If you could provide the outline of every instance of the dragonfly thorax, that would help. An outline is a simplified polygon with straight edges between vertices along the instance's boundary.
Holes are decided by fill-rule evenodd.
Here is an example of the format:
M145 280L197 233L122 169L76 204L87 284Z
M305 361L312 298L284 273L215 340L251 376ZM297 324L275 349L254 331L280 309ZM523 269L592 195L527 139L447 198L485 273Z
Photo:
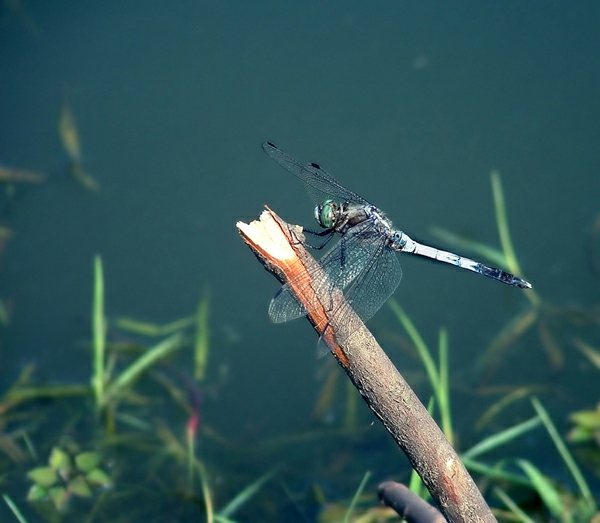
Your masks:
M316 220L322 228L329 229L334 228L337 223L340 212L340 207L337 203L330 199L328 199L321 204L316 206L314 210L314 216Z

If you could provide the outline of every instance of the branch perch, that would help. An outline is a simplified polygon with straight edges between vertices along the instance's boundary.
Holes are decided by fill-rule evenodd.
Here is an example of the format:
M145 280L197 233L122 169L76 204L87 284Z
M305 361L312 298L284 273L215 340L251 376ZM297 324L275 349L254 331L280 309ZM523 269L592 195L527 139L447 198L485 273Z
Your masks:
M242 237L268 271L275 275L280 282L290 284L297 298L309 311L307 317L317 332L327 344L369 407L381 421L408 458L447 520L452 523L496 522L494 517L474 482L455 451L415 394L357 315L343 316L344 324L329 316L331 311L335 311L344 298L341 291L336 291L334 297L319 295L318 288L311 285L312 278L319 275L322 266L304 249L301 227L287 224L267 207L258 220L248 224L238 222L237 226Z

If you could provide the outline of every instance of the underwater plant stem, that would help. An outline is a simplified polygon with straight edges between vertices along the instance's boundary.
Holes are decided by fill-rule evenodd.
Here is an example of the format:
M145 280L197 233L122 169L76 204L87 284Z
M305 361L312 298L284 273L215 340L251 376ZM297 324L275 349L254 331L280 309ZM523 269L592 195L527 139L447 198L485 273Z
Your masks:
M508 270L517 276L522 277L523 273L519 264L511 239L504 195L502 186L500 173L494 169L490 174L493 196L496 220L500 241ZM534 306L539 306L541 302L539 295L532 289L528 289L526 296Z
M104 362L106 326L104 314L104 283L102 261L100 255L94 256L94 278L93 301L92 313L93 345L94 356L92 382L91 384L93 389L97 408L100 408L104 402Z
M509 270L518 275L522 274L512 243L509 230L504 195L499 172L494 170L490 173L493 195L498 231L503 252L506 258Z
M347 510L344 518L343 523L349 523L353 520L351 520L352 513L359 501L359 499L371 475L371 471L367 471L364 475L359 485L359 486L352 499L350 505Z
M27 523L27 521L20 511L16 504L13 502L9 495L5 494L1 494L5 502L8 506L19 522L20 523Z
M496 522L495 518L455 451L415 394L361 321L352 311L341 322L330 312L345 301L341 291L332 294L322 287L311 286L312 277L319 280L321 265L305 250L301 228L287 224L269 209L261 214L260 219L249 224L238 222L237 226L242 237L268 271L272 273L283 283L289 284L296 297L309 311L307 318L328 346L369 407L380 420L407 456L449 523L464 522Z
M451 413L450 401L449 378L448 343L448 334L445 328L441 328L439 335L439 373L440 381L438 389L438 398L442 427L444 433L451 444L455 445Z
M103 393L102 401L103 399L102 407L106 406L112 401L118 401L122 395L138 377L150 368L158 361L167 356L182 346L183 336L181 333L175 333L146 351L141 355L112 380L109 385Z
M439 335L439 370L436 366L430 351L421 335L412 321L397 301L391 298L388 303L396 316L407 332L418 353L420 358L423 363L430 383L433 389L434 396L438 404L443 432L450 443L454 445L454 438L452 426L449 391L448 337L446 329L441 329Z
M188 487L191 493L193 490L194 464L196 459L195 450L195 446L198 424L198 417L195 412L187 422L186 427L187 465L188 463Z
M196 321L196 335L194 343L194 378L199 382L203 381L205 377L208 362L210 347L209 307L210 299L210 295L208 289L206 289L203 296L200 301L197 312Z
M214 519L214 510L211 491L209 485L208 474L202 462L198 460L195 460L197 470L200 480L202 495L205 504L206 522L209 523L213 523Z
M538 415L544 424L547 431L552 439L554 444L571 474L579 489L581 496L590 509L590 512L597 510L597 504L587 483L572 455L569 451L552 420L545 409L537 398L533 397L531 401Z

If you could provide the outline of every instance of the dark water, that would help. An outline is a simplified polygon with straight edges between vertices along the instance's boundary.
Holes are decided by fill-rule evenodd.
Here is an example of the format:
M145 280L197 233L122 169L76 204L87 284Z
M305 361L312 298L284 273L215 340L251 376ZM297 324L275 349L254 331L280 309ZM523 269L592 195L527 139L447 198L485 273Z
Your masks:
M437 225L498 246L488 172L501 170L514 244L526 275L543 298L554 305L590 309L598 304L600 281L589 268L585 247L600 206L598 25L600 12L595 2L418 3L297 2L20 2L3 5L0 30L0 163L47 173L49 182L2 196L2 220L14 233L1 258L0 297L13 304L12 322L1 330L0 383L6 389L26 364L33 362L46 382L88 382L90 356L81 343L88 339L93 254L103 255L109 317L124 315L162 323L193 313L205 286L211 289L212 366L228 371L207 408L220 432L244 439L292 432L307 422L320 386L317 375L324 362L315 360L315 336L305 321L274 327L265 312L278 284L256 262L235 231L236 220L254 220L266 203L287 220L312 226L312 207L299 182L264 155L259 143L269 139L304 161L317 161L343 182L383 208L398 227L423 240L432 240L428 227ZM448 328L457 394L455 410L466 443L480 438L470 430L474 419L494 400L474 395L480 382L471 365L496 332L528 304L521 293L471 274L403 256L404 279L396 296L433 347L440 327ZM575 335L599 347L598 327L582 330L559 320L552 325L566 352L565 367L551 372L536 328L512 345L496 375L486 385L542 384L553 390L542 399L563 430L567 411L592 407L598 400L600 376L570 342ZM56 131L62 95L67 95L78 124L85 167L102 186L98 195L87 192L65 174L68 163ZM358 469L373 467L375 481L395 475L400 458L387 467L372 463L368 448L352 457ZM384 338L392 331L405 335L385 306L370 324ZM420 370L419 365L391 342L387 351L402 370ZM527 404L508 415L506 425L532 415ZM559 461L553 457L540 464L552 471ZM307 466L306 485L318 474Z

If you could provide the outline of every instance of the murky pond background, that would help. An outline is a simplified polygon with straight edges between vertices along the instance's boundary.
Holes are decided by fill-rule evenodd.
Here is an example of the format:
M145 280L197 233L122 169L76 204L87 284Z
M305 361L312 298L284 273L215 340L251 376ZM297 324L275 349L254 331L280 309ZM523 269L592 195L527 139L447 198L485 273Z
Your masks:
M88 383L91 370L89 346L93 255L101 254L105 269L107 313L161 324L193 313L205 289L209 289L211 313L210 393L204 391L202 419L222 434L243 444L299 431L307 426L329 364L315 357L316 336L305 321L273 326L267 316L268 303L279 284L263 270L238 236L234 223L255 219L266 203L288 221L314 227L311 203L299 182L262 153L260 143L268 139L303 161L317 161L341 181L385 210L396 226L419 239L439 244L429 230L434 224L498 247L489 175L492 168L501 171L513 241L526 276L545 301L556 306L592 310L599 304L600 279L593 269L599 244L592 227L600 209L598 21L600 10L595 2L474 3L354 2L36 2L23 0L2 5L0 25L0 164L47 174L42 185L4 184L1 200L2 223L12 231L0 261L0 297L11 310L10 322L0 330L0 387L6 391L28 363L37 366L36 379L44 383ZM481 386L542 385L541 398L562 431L567 431L569 411L593 407L599 398L600 374L572 344L575 336L600 346L599 328L554 319L550 327L566 359L562 368L551 367L536 325L507 349L493 375L483 383L473 364L491 340L527 303L522 292L447 266L401 255L404 278L395 296L434 348L440 326L449 331L455 415L462 447L484 437L473 429L474 422L499 396L483 396ZM290 461L303 457L285 487L296 494L321 481L333 500L351 496L364 471L370 468L375 482L390 477L406 481L409 465L361 404L361 426L372 433L371 445L347 448L349 467L318 453L319 442L294 451ZM430 396L418 363L398 341L406 336L387 306L369 324L399 369L411 377L424 402ZM101 185L98 194L86 190L68 175L68 161L58 136L57 126L62 98L68 99L77 123L85 168ZM561 468L545 435L537 432L519 450L550 472ZM533 415L525 400L506 410L490 429L497 430ZM9 487L12 496L25 506L25 490ZM322 423L339 424L341 407ZM256 477L276 462L255 467Z

